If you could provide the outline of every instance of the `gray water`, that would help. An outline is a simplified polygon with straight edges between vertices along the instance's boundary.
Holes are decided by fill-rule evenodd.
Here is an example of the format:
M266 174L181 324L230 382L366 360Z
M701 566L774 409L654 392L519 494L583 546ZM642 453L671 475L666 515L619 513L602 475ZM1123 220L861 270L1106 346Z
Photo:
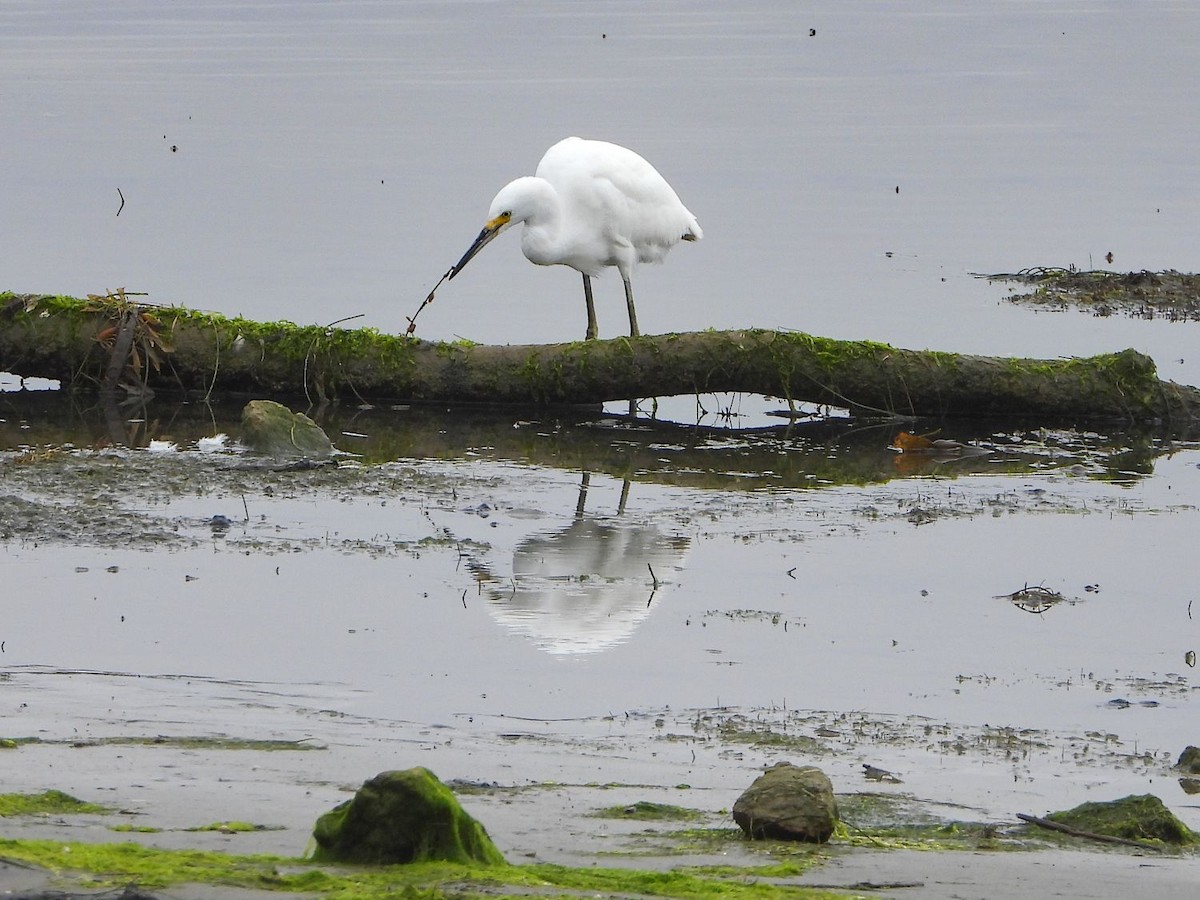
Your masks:
M568 133L611 140L635 148L657 166L701 220L706 238L635 276L645 332L764 326L950 350L1043 356L1081 355L1133 345L1154 355L1169 378L1200 383L1186 331L1164 325L1031 315L996 303L1001 291L970 279L968 272L1012 271L1034 265L1101 267L1109 251L1118 270L1198 268L1200 111L1186 99L1200 65L1200 14L1191 3L465 3L18 3L0 8L0 108L9 136L0 152L0 221L6 289L81 295L123 286L156 300L267 319L323 323L361 313L360 323L395 332L482 225L492 194L510 178L531 173L545 148ZM510 234L492 246L420 316L421 337L540 343L581 337L584 320L577 273L530 266ZM618 278L598 284L601 335L620 334L625 326Z
M1190 96L1200 64L1200 10L1192 3L997 2L889 3L46 3L9 0L0 7L0 288L81 295L122 287L161 302L304 324L345 318L395 333L480 229L493 193L568 133L632 146L658 167L701 221L706 239L635 275L643 332L765 326L947 350L1054 357L1135 347L1154 356L1164 377L1200 385L1194 326L1081 314L1037 314L1003 303L1004 290L970 275L1040 265L1127 270L1200 267L1200 111ZM505 461L460 464L465 485L480 472L505 488L467 487L435 524L492 541L490 584L445 555L417 564L315 552L267 560L202 550L172 555L9 545L2 564L7 595L37 598L8 611L6 662L348 685L332 703L361 713L430 722L444 715L600 716L626 709L722 705L865 711L1112 733L1165 759L1196 738L1184 652L1200 643L1190 613L1198 460L1190 449L1125 483L1054 488L1079 514L975 516L923 528L849 515L858 508L957 492L983 507L987 497L1044 490L1043 481L993 476L821 493L637 488L618 519L619 480L592 481L600 521L575 521L578 473ZM581 338L585 319L575 271L530 266L511 234L493 243L420 317L419 337L521 343ZM360 504L270 506L274 521L308 536L329 529L362 537L427 527L419 508ZM559 550L574 560L593 550L588 572L611 587L574 585L576 609L612 603L594 628L555 620L539 594L555 576L534 569ZM1078 602L1043 616L1026 615L993 595L1043 581ZM394 642L427 630L462 643L478 666L463 675L436 640L397 655ZM624 331L619 278L596 284L602 337ZM658 594L642 575L603 567L633 547L648 555L665 584ZM171 513L206 518L238 501L172 500ZM273 592L283 583L315 598L299 616ZM1114 712L1104 703L1122 696L1166 702ZM468 510L484 502L509 510L486 521ZM729 617L737 609L780 614L780 620ZM173 587L169 604L152 601L165 578ZM415 608L397 601L416 593L437 598ZM711 508L711 528L691 517Z

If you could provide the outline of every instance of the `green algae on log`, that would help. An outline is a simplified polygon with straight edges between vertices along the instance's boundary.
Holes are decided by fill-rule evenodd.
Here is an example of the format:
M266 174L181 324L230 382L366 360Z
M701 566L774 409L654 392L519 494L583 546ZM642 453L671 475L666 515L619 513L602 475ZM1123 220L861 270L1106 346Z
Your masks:
M121 381L128 388L210 397L215 393L306 395L314 400L344 397L491 404L590 404L630 398L717 392L746 392L850 409L856 413L960 417L1021 417L1059 421L1098 419L1186 425L1200 420L1200 389L1158 379L1153 359L1132 350L1073 359L1022 359L900 349L872 341L841 341L794 332L763 330L715 331L543 345L487 345L427 342L368 329L355 330L250 321L176 308L140 304L132 317L125 303L0 293L0 371L57 379L74 390L98 390L112 371L113 329L135 328ZM153 350L157 368L141 362Z

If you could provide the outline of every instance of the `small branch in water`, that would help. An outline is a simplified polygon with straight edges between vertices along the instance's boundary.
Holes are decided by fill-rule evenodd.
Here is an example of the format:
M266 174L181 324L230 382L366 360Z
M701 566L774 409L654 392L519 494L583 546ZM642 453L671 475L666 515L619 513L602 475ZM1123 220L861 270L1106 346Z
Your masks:
M661 583L655 574L651 565L647 562L647 567L652 578L652 589L647 601L646 607L649 608L657 591L661 584Z
M125 199L123 194L120 188L118 186L117 190L121 202L116 215L119 216L125 204Z

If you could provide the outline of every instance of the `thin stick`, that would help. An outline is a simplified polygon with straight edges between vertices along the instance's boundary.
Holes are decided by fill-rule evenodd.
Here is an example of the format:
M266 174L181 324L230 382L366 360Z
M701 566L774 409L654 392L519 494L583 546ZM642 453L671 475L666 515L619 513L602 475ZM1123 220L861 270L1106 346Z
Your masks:
M220 365L220 352L221 338L220 331L214 326L215 347L214 354L214 363L213 374L205 394L203 398L202 402L209 403L216 384Z
M409 323L406 332L406 336L414 334L416 327L416 320L422 310L434 300L436 290L450 277L455 268L451 266L441 278L427 296L412 317L406 317Z
M119 186L117 189L121 202L116 215L119 216L125 204L125 199L123 194Z
M1078 830L1054 821L1018 812L1017 817L1023 821L1072 836L1096 841L1159 851L1163 849L1155 845L1141 841Z

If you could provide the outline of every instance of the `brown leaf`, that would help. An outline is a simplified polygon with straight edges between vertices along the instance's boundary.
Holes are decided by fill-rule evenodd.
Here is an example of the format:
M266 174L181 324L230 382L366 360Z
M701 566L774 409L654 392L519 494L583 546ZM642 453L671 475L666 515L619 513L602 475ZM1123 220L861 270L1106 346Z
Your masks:
M912 434L908 432L901 432L896 437L890 447L902 453L907 452L912 453L933 452L935 443L925 436Z

